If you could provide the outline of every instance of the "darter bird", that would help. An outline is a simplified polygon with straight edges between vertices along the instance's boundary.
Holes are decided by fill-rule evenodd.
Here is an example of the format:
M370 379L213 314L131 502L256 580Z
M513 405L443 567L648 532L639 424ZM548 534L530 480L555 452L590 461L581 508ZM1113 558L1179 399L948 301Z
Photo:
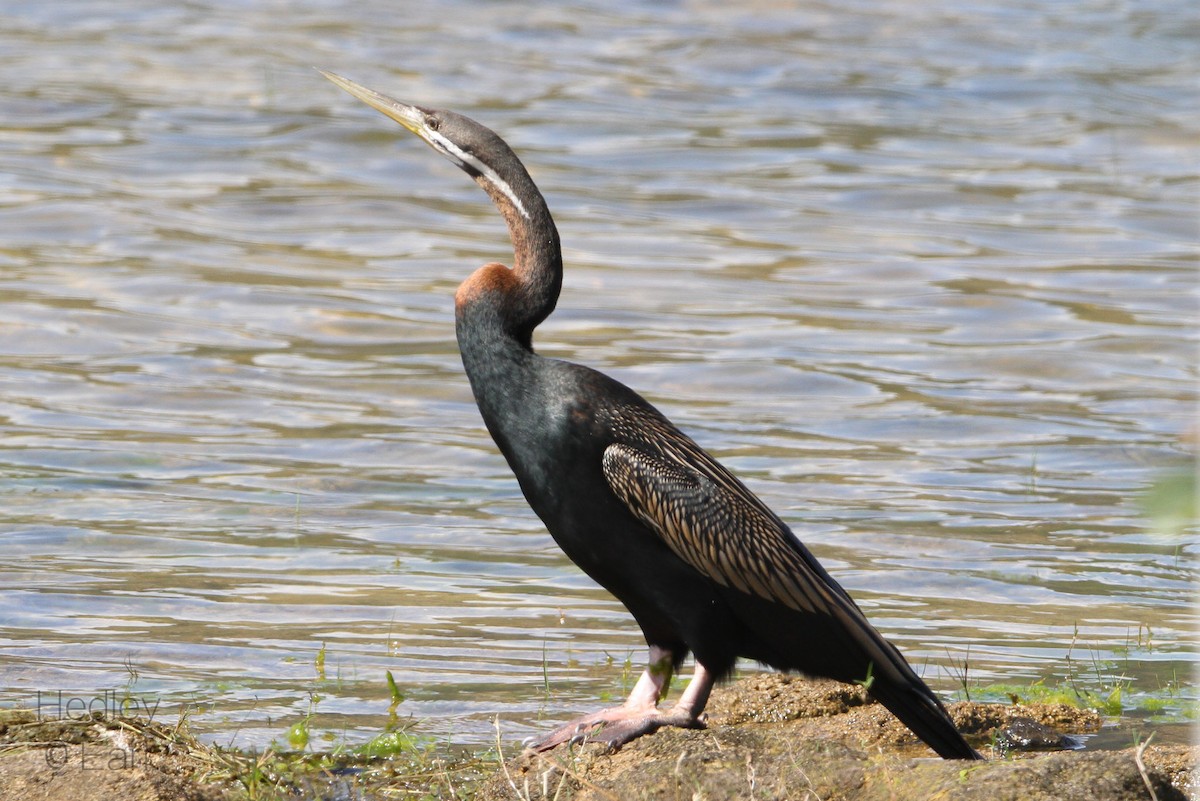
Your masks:
M649 664L623 704L571 721L530 745L544 751L567 741L597 741L612 749L664 726L703 728L702 714L715 681L730 675L739 656L785 671L860 683L940 756L950 759L982 759L958 731L941 702L788 527L737 478L633 390L594 369L537 354L532 347L533 330L554 310L561 289L562 265L559 235L545 200L514 151L494 132L461 114L403 103L334 74L322 73L339 87L407 128L472 177L491 198L506 222L514 250L513 267L485 263L459 286L455 298L456 332L464 367L486 427L509 464L528 503L569 558L625 605L642 629L649 648ZM691 681L673 706L660 710L670 679L690 651L696 662Z

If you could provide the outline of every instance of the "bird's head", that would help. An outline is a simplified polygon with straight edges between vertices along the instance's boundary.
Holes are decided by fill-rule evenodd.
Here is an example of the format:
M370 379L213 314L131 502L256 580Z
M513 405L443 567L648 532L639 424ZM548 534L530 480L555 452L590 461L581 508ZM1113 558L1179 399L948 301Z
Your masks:
M493 131L469 118L454 112L418 106L402 102L333 73L321 71L322 75L355 97L394 120L425 141L435 150L472 176L477 182L507 199L521 216L528 219L529 215L509 176L516 166L523 175L524 169L510 147Z

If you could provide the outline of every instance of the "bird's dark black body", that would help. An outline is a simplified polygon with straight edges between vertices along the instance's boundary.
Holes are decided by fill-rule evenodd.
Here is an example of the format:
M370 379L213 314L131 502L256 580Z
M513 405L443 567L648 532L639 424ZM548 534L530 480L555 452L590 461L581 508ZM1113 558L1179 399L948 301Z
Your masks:
M550 748L577 732L617 745L664 725L697 726L713 681L729 674L739 656L782 669L849 682L869 682L869 691L944 758L977 758L937 699L893 646L872 628L848 594L834 581L787 526L738 480L633 390L590 368L540 356L532 349L532 333L557 303L562 272L558 234L542 196L515 155L495 133L460 115L403 104L335 76L329 78L413 131L473 177L489 194L506 220L514 245L515 265L485 264L461 285L456 296L456 330L464 365L485 424L516 476L526 499L568 557L621 601L636 619L651 647L651 664L624 706L589 716L538 743ZM669 714L655 707L670 675L690 651L696 657L696 675Z
M460 346L485 423L516 476L527 501L569 558L626 605L650 640L683 658L689 650L720 661L707 663L724 675L738 654L729 651L734 640L720 634L736 628L736 621L727 615L716 586L677 557L662 540L646 528L608 488L603 472L604 451L609 445L637 440L637 417L653 419L665 429L675 429L633 391L606 376L588 368L527 353L503 360L522 377L511 392L483 379L498 362L472 349L469 339L460 333ZM482 355L488 368L472 369L473 362Z

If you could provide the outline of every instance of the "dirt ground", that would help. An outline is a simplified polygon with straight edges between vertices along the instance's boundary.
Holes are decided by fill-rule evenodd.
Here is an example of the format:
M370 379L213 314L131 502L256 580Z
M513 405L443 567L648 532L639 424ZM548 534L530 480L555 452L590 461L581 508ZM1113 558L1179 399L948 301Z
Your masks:
M1102 722L1096 713L1065 705L1004 705L961 702L949 705L958 726L990 761L977 763L939 760L887 711L869 700L860 687L767 674L745 679L714 695L706 731L665 730L630 744L613 756L589 747L515 759L479 791L477 800L530 799L716 801L723 799L775 799L793 801L929 801L1116 801L1150 799L1177 801L1200 798L1200 788L1193 774L1200 748L1149 745L1139 756L1135 749L1095 752L1052 750L998 754L992 748L998 733L1015 724L1017 732L1042 731L1052 735L1093 732Z
M520 755L503 764L477 761L467 770L438 767L437 760L349 765L332 770L327 759L292 761L286 771L260 758L206 747L180 729L108 718L79 721L38 721L31 711L0 713L0 799L7 801L239 801L243 799L287 799L339 801L409 798L474 798L479 801L594 800L720 801L724 799L786 799L790 801L955 800L1107 801L1200 799L1194 771L1200 748L1170 745L1112 751L994 752L998 733L1009 728L1017 739L1054 747L1061 734L1094 732L1102 723L1095 713L1060 705L951 704L950 710L969 739L991 759L983 764L939 760L879 705L868 702L861 688L776 675L755 675L718 691L712 699L707 730L665 730L631 743L617 754L603 754L598 747L559 748L545 756Z

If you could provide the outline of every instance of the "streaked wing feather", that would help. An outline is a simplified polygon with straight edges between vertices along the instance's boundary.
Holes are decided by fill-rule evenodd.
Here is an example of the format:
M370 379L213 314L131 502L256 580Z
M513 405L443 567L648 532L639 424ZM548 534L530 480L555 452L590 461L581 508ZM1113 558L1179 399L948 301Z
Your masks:
M602 469L610 487L636 517L657 533L678 557L719 584L809 613L827 613L844 605L844 590L826 581L822 570L813 568L788 529L747 490L706 456L703 471L681 462L619 443L605 449Z

